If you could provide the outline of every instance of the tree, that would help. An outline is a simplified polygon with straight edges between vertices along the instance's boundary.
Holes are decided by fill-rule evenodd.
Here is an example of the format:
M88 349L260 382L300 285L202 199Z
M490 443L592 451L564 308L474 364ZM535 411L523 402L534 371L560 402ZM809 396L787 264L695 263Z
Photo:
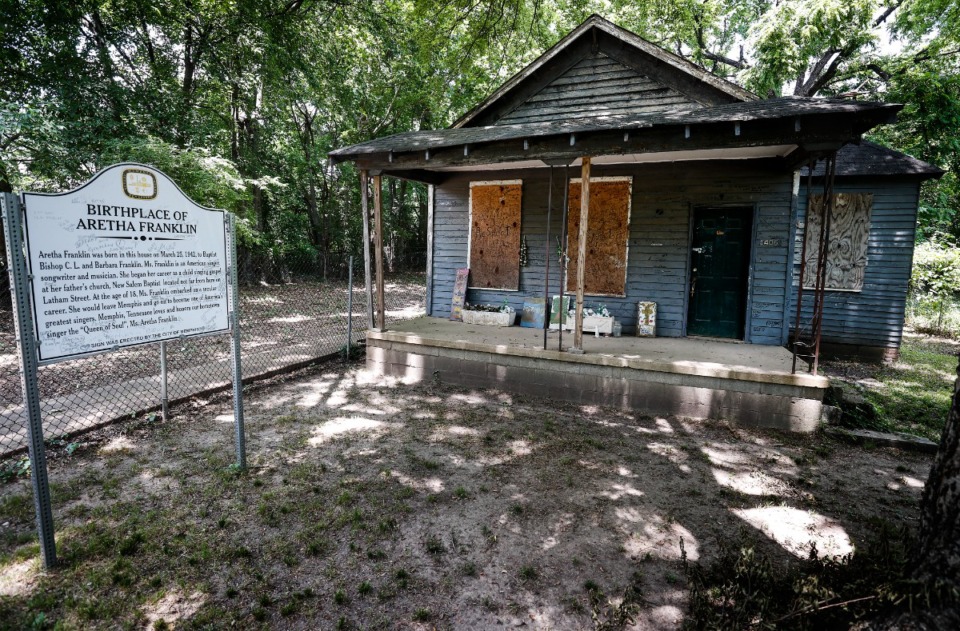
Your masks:
M876 631L913 630L943 630L960 628L960 362L958 365L952 404L936 456L922 496L920 528L914 563L900 589L908 597L903 604L904 610L892 612L880 619L869 624L864 628Z

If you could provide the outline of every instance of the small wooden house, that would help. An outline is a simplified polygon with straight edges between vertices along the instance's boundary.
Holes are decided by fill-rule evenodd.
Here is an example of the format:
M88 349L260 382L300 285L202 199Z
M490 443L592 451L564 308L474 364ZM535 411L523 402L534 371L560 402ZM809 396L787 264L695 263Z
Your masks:
M899 348L912 254L920 182L943 172L914 158L862 141L865 131L893 120L900 105L839 99L786 97L763 99L597 16L591 17L446 130L407 132L336 150L333 159L355 161L364 173L375 176L374 205L378 205L380 176L391 176L431 183L427 284L427 316L449 318L458 268L470 268L467 302L508 304L520 311L526 301L549 300L563 290L577 300L577 316L568 351L584 352L582 311L602 305L621 323L625 337L636 331L639 302L656 302L656 334L658 338L695 339L698 348L724 340L781 350L790 344L815 365L819 349L880 359L894 356ZM818 390L826 384L797 374L785 382L781 375L772 381ZM732 407L710 395L703 417ZM607 385L599 384L577 400L602 400ZM689 386L720 393L728 388L711 382ZM549 359L591 363L593 359L573 358L565 351ZM631 394L617 393L625 405L637 406ZM668 405L645 405L646 409L676 411ZM822 398L822 391L809 391L799 397ZM772 373L797 372L792 370L779 363ZM674 369L684 361L677 346ZM528 346L520 341L495 347ZM767 424L796 425L783 419Z

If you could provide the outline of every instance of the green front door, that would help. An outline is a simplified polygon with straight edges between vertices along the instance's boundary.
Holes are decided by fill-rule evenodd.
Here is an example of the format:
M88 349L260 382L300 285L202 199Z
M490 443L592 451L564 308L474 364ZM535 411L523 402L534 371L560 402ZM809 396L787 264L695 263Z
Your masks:
M691 260L690 296L687 329L689 335L742 339L746 312L746 297L751 235L752 208L695 208Z

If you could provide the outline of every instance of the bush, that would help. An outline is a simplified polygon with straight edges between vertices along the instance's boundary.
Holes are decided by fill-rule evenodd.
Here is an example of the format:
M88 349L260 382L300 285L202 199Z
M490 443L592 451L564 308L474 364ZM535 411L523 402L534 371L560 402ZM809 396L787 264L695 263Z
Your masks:
M960 249L942 240L932 240L919 244L915 249L907 318L909 323L917 330L942 334L960 329Z

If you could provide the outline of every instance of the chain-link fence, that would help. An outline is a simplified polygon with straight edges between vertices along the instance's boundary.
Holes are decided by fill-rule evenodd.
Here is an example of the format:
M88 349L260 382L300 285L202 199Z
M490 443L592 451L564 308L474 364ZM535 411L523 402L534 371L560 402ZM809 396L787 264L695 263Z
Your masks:
M362 342L367 325L367 307L362 259L354 259L351 287L346 259L335 266L322 266L318 260L300 256L282 260L271 259L268 264L253 257L239 257L242 367L245 382L290 370L347 350L348 321L352 323L352 342ZM92 428L160 406L160 344L150 344L41 367L38 374L45 439L53 443ZM231 338L229 334L212 337L186 338L167 342L168 397L172 401L229 387L231 380ZM26 412L23 403L13 315L8 306L0 307L0 458L27 449ZM387 322L423 316L425 292L424 256L418 254L394 261L393 272L387 274L385 293Z
M951 337L957 337L960 333L960 297L954 296L937 296L911 292L908 296L906 307L906 323L918 332Z

